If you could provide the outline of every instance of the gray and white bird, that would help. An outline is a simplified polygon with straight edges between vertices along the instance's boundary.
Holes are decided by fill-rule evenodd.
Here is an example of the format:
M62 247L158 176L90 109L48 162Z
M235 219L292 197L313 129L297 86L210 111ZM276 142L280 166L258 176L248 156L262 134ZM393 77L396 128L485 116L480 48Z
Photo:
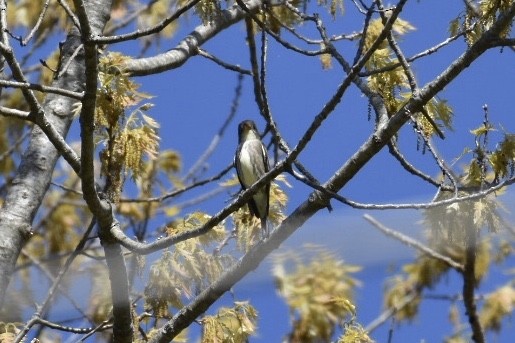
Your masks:
M268 156L267 151L261 140L255 124L252 120L245 120L240 123L238 127L238 132L239 144L235 156L234 162L240 184L244 190L250 187L266 173L269 169ZM260 219L263 232L266 236L268 235L267 224L267 219L269 211L269 204L270 182L256 192L248 202L248 206L251 214Z

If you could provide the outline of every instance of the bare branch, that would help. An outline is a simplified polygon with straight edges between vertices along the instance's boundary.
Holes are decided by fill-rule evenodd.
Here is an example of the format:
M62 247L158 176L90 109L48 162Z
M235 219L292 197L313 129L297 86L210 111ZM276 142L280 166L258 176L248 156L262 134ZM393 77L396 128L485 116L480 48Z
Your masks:
M384 225L371 216L365 213L364 218L374 226L386 235L393 238L410 247L412 247L429 256L433 258L441 261L445 263L449 266L461 272L464 270L464 266L453 260L449 257L443 255L424 244L414 239L399 232L389 228Z
M69 6L67 2L67 0L57 0L57 1L65 11L72 21L75 27L79 30L80 30L80 24L78 19Z
M230 171L233 167L233 162L219 173L209 178L195 182L191 184L172 191L159 197L147 198L142 198L144 199L138 198L132 199L122 198L119 202L131 202L135 203L154 202L161 202L167 199L175 197L183 193L192 189L220 179Z
M43 8L40 14L36 23L25 39L24 39L20 42L22 46L24 46L28 44L28 43L32 38L35 33L39 28L41 24L49 5L49 0L46 0L43 6Z
M475 290L477 286L476 271L475 273L476 264L477 242L477 238L478 232L476 226L473 222L473 218L468 218L468 222L465 225L466 231L465 254L465 264L463 272L463 299L469 323L472 329L472 340L476 343L485 343L485 339L483 329L481 325L477 311L475 299Z
M188 59L196 54L199 47L224 29L244 18L247 14L236 3L229 8L223 11L210 22L205 25L200 25L177 45L176 47L162 54L147 58L135 59L125 62L124 70L133 76L140 76L149 75L176 68L185 63ZM248 9L253 12L257 11L259 7L262 3L261 0L248 0L247 5Z
M30 112L9 108L2 106L0 106L0 115L2 115L6 117L13 117L18 118L24 120L29 120L30 118Z
M414 291L403 298L393 308L389 308L382 313L365 327L365 329L369 334L385 323L389 318L393 317L396 313L400 311L414 300L419 296L420 296L419 292Z
M116 221L112 209L112 205L106 200L100 199L97 193L94 172L94 158L95 146L93 137L94 131L94 117L96 102L98 67L97 45L92 38L99 35L103 26L96 25L94 16L89 14L97 9L87 8L83 0L74 0L81 29L81 36L84 47L85 66L86 70L85 89L82 105L80 125L81 129L81 172L83 196L90 210L99 222L99 238L104 249L111 287L111 295L113 307L113 338L115 342L132 343L134 332L132 318L127 271L121 247L112 236L109 229ZM110 12L106 11L102 15L108 18ZM88 7L93 5L88 2Z
M93 229L95 225L95 220L92 220L83 236L77 245L72 254L68 257L55 278L48 292L48 295L43 303L33 315L31 319L27 322L23 329L18 334L15 341L16 343L20 342L25 336L33 325L37 324L41 318L42 313L46 312L47 308L51 302L65 274L69 269L72 263L75 259L80 253L83 249L88 239L89 235Z
M197 51L198 55L210 60L224 68L228 70L234 71L245 75L249 75L253 74L249 70L241 68L239 65L235 65L229 64L223 61L204 50L198 47Z
M142 30L138 30L134 32L120 35L110 36L101 36L93 38L92 42L96 44L112 44L135 39L157 33L163 30L167 26L179 18L183 14L190 9L196 5L200 0L192 0L179 9L172 15L164 19L159 23L152 27Z
M25 82L21 82L4 80L0 80L0 87L9 88L30 89L38 91L45 93L51 93L61 95L72 98L78 100L82 99L83 94L77 92L50 86L48 86L37 84Z

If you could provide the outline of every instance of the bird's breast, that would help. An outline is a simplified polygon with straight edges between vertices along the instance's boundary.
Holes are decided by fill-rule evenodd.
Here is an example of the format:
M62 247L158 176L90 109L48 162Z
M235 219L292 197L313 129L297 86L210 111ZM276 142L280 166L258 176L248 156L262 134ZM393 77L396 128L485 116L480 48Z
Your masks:
M259 163L264 163L259 160L260 155L256 156L256 152L251 142L245 142L242 147L239 157L240 161L241 174L240 176L243 182L245 187L250 187L254 183L260 178L259 167Z

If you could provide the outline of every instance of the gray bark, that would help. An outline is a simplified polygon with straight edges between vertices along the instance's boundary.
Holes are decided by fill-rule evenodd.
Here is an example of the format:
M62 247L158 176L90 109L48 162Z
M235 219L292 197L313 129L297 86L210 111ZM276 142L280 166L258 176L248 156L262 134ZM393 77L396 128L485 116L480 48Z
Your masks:
M49 186L55 166L60 154L40 128L36 125L32 132L29 145L23 155L12 183L8 188L3 206L0 210L0 271L0 307L3 306L5 293L11 278L16 261L23 246L30 237L31 225ZM83 92L84 88L85 73L83 48L74 58L71 63L67 63L81 43L80 35L77 29L73 26L61 48L60 66L67 66L61 77L53 82L51 86L78 92ZM73 120L72 107L78 100L56 94L48 94L43 104L43 109L46 117L60 136L65 137ZM91 0L86 3L87 8L95 9L88 12L91 25L97 33L102 31L109 17L110 3L100 0Z

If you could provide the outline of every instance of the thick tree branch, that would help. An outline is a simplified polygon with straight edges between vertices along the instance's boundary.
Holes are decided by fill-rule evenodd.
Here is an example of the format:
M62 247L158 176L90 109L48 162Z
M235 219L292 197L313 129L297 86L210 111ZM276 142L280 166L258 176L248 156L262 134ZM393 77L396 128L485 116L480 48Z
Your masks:
M50 141L41 127L35 126L32 131L30 142L22 157L14 179L7 192L0 214L0 234L2 238L0 245L0 305L3 305L4 295L16 261L23 245L30 236L31 224L49 185L59 153ZM47 120L42 126L48 133L50 128L55 131L56 137L60 137L63 143L73 118L73 106L76 100L56 94L48 94L42 106L43 111ZM63 77L53 82L51 87L58 89L66 89L78 93L82 92L82 82L84 75L82 56L78 55L72 62ZM76 30L72 29L62 47L61 62L65 63L70 57L76 46L80 45L80 40ZM1 11L5 16L5 7Z
M236 3L228 9L221 12L220 15L215 17L212 22L205 25L200 25L184 39L174 48L162 54L148 58L134 59L127 62L124 67L124 70L133 76L139 76L150 75L172 69L177 68L183 64L191 57L197 54L198 48L204 43L226 28L241 20L246 16L246 12L239 7ZM250 0L245 4L250 11L255 12L262 5L262 0Z
M95 146L93 137L94 131L94 117L96 105L98 66L97 45L92 39L101 34L103 27L96 24L99 14L104 17L101 21L106 22L110 13L110 4L103 12L91 7L91 3L86 4L81 0L75 0L75 6L81 29L81 33L84 49L86 73L85 88L80 118L81 136L81 172L83 196L90 210L97 219L99 226L99 237L104 250L109 274L113 307L113 342L132 343L134 332L132 323L131 306L127 271L120 244L112 236L109 229L116 220L111 209L111 204L106 200L101 200L97 194L93 163L94 159ZM101 5L106 7L106 3Z

